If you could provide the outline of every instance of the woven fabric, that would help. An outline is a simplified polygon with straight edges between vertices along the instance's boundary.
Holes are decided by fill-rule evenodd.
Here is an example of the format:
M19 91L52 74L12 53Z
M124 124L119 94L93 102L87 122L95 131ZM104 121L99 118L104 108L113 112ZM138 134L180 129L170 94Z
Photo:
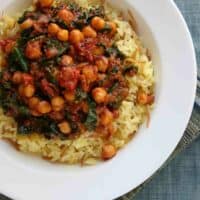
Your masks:
M184 149L196 139L200 134L200 81L200 11L200 0L175 0L175 1L182 12L188 24L190 31L191 31L194 43L197 56L198 68L198 84L196 100L192 116L189 123L186 131L180 143L175 151L163 167L164 167L176 156ZM120 198L117 200L133 200L135 195L152 179L152 177L143 184L134 190ZM9 198L5 197L2 195L0 195L0 200L9 200Z

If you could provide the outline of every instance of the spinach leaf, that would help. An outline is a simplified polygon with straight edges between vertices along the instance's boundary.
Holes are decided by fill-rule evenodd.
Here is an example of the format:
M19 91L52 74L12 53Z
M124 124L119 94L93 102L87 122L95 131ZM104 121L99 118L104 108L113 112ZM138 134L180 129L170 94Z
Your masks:
M95 129L97 124L97 117L96 108L96 104L92 99L88 99L89 109L89 110L85 123L84 123L86 127L89 131L91 131Z
M114 74L118 73L120 69L119 70L119 66L115 66L111 68L109 72L110 73Z
M52 38L50 40L50 38L46 40L45 48L47 49L50 48L54 48L58 49L59 52L57 56L58 57L60 56L67 51L68 51L70 46L68 42L62 42Z
M138 71L138 67L134 65L128 65L130 66L125 66L123 70L123 74L125 74L131 71L135 72L137 75Z
M54 77L50 71L47 71L47 75L46 73L47 77L47 80L51 83L56 84L54 85L58 85L58 82L55 76Z
M124 54L118 49L119 48L113 45L112 47L106 49L105 51L105 55L109 57L113 55L113 56L123 59L124 58Z
M112 109L118 109L120 107L122 100L123 99L119 96L117 96L115 100L115 101L109 103L108 106Z
M30 69L28 69L28 64L20 48L17 47L16 46L8 57L9 64L10 68L11 68L15 70L18 68L16 67L20 67L20 71L21 70L25 72L26 72Z
M75 28L81 29L85 26L89 24L90 24L91 21L93 17L97 16L102 17L104 17L104 11L103 7L93 7L88 10L85 10L81 8L80 7L81 11L81 13L79 9L79 13L80 13L77 19L72 22L72 26Z
M26 20L26 17L29 12L30 11L25 11L22 16L18 19L18 23L21 24Z
M104 32L103 33L105 32L107 33L111 32L112 29L110 25L106 23L104 27L100 32Z
M21 134L29 134L33 131L32 130L31 126L27 126L20 124L22 125L18 124L18 133Z
M71 2L67 4L69 5L68 6L69 10L76 12L80 10L80 8L77 3L73 3Z
M44 35L33 35L31 34L33 30L33 28L28 28L30 29L26 29L21 32L20 37L17 41L18 46L19 48L23 48L26 44L27 42L33 40L41 38L39 37L44 37Z
M20 116L29 116L30 114L30 112L28 108L24 106L18 106L18 111Z
M87 93L83 91L79 86L76 90L76 100L78 101L82 101L82 100L87 98Z
M120 83L116 82L108 89L108 93L112 93L115 89L118 89L116 88L120 85L118 84Z
M66 24L63 20L58 18L55 18L50 21L52 23L57 23L55 24L59 25L60 28L67 29L69 28L68 24Z
M9 82L4 82L2 83L2 87L7 90L11 89L12 87L12 83L8 81Z

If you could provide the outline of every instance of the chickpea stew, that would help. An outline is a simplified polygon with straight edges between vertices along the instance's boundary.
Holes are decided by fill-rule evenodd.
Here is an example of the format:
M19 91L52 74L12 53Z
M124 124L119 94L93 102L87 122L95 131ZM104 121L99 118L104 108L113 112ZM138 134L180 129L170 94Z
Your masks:
M101 150L101 158L106 160L112 158L116 153L119 147L112 142L112 138L118 134L118 129L116 124L120 124L121 110L125 101L131 102L133 105L139 105L147 108L153 104L154 100L154 94L152 89L146 90L139 86L135 94L137 98L128 99L133 94L130 82L130 80L134 79L141 70L135 61L131 62L129 57L120 48L116 41L120 24L111 19L107 16L103 5L94 6L87 9L82 7L77 3L71 3L60 1L55 4L54 0L38 0L34 6L33 11L25 11L18 21L19 30L13 37L5 37L0 40L0 46L5 58L0 75L0 106L2 107L4 115L13 118L17 125L17 134L27 136L37 133L47 140L72 140L83 135L87 132L91 132L90 137L97 137L104 141ZM151 84L149 88L153 88Z

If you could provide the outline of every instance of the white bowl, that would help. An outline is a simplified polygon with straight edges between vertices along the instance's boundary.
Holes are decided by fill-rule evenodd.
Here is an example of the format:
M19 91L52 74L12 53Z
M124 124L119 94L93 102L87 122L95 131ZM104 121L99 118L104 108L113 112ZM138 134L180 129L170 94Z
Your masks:
M9 145L2 141L0 143L0 192L15 199L26 200L44 199L53 200L57 199L62 200L77 200L81 199L88 200L109 200L118 197L135 188L142 183L161 167L173 151L180 140L183 134L191 114L195 96L196 82L196 63L194 50L191 37L185 22L176 6L172 0L128 0L124 1L118 0L110 0L114 5L127 12L127 9L131 10L136 19L138 26L140 35L144 43L151 51L157 77L156 100L155 109L151 116L151 123L149 128L142 128L131 142L113 159L107 162L91 167L78 167L52 164L35 157L25 155L16 151ZM27 0L5 0L1 1L0 10L7 10L12 7L12 10L22 6Z

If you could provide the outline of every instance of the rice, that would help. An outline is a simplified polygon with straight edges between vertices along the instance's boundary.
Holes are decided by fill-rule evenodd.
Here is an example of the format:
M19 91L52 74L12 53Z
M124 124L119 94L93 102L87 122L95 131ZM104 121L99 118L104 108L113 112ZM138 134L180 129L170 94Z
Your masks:
M116 45L119 49L127 58L125 62L138 66L138 72L137 76L130 77L126 77L130 88L129 96L127 98L122 104L119 110L119 118L114 122L114 126L117 130L116 134L111 137L108 142L113 145L118 149L121 149L132 137L138 130L140 126L145 120L150 106L144 105L135 105L134 102L138 90L141 89L147 93L152 93L154 89L154 71L152 61L148 58L146 49L142 45L138 37L128 22L123 20L119 11L112 9L108 4L104 4L107 17L113 20L117 25L117 34L115 40ZM2 110L0 110L0 138L4 139L8 139L16 144L19 150L23 152L29 152L37 154L53 162L59 162L71 164L81 163L87 165L91 165L96 164L97 161L101 159L102 148L105 142L101 137L97 137L94 133L88 132L79 135L74 139L61 140L61 139L48 140L40 134L35 133L31 135L23 135L17 134L17 125L13 119L4 115ZM16 32L18 28L16 24L16 20L19 15L15 18L4 15L1 20L0 25L0 34L1 38L11 35ZM90 7L93 1L87 0L76 0L76 2L85 7ZM4 60L4 56L1 51L0 56L0 65Z

